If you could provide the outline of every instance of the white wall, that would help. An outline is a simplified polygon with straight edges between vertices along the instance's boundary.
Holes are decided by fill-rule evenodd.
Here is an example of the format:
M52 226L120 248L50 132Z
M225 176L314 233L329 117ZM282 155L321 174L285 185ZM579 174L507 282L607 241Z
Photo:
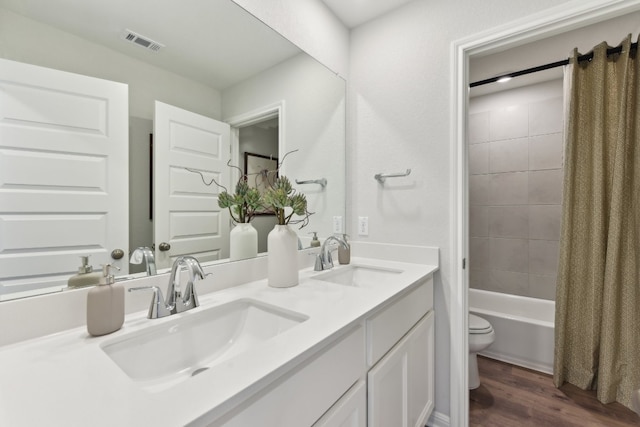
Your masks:
M13 60L129 84L129 116L153 119L154 99L219 120L221 114L220 93L216 90L132 58L97 44L13 13L0 7L0 57Z
M344 77L348 76L348 47L349 31L321 0L280 0L276 1L254 0L232 0L258 18L335 72Z
M279 158L282 163L283 154L295 150L299 150L285 158L281 171L289 178L296 189L306 195L309 211L314 213L309 219L309 225L297 233L304 235L308 232L317 231L322 238L332 234L332 216L345 216L345 170L344 145L346 132L344 123L345 111L345 84L343 79L330 72L307 55L300 54L269 69L257 76L240 83L223 91L223 120L228 121L232 118L284 101L284 122L281 131L284 136L280 142ZM296 185L295 180L310 180L326 178L328 183L324 190L317 184Z

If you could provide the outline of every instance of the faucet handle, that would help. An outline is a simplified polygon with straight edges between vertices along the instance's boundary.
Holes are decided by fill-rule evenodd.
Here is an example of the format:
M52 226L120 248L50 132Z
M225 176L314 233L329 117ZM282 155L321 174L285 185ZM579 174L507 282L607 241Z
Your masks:
M323 269L330 269L334 267L331 253L331 250L327 250L325 256L325 258L323 264Z
M321 253L318 253L314 255L316 256L315 260L314 271L322 271L324 270L323 266L322 257Z
M161 290L156 286L147 286L143 287L137 287L129 288L127 292L138 291L149 291L149 290L153 292L153 296L149 307L148 316L146 316L150 319L161 318L170 315L171 313L168 309L164 300Z

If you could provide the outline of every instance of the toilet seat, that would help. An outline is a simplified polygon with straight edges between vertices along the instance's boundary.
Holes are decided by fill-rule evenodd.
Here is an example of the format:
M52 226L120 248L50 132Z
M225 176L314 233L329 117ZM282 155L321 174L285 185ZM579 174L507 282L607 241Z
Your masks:
M486 320L473 314L469 313L469 334L490 334L493 330L491 324Z

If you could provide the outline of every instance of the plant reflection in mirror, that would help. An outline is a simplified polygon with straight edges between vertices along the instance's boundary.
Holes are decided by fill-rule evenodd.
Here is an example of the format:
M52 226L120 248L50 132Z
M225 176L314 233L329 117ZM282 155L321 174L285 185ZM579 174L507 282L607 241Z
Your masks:
M309 216L314 213L307 211L307 201L305 195L296 191L292 186L290 180L285 176L279 176L278 172L287 156L299 150L293 150L285 154L275 170L262 170L253 174L243 174L239 167L227 163L228 167L236 168L241 172L240 177L236 185L235 193L229 193L226 187L220 184L213 178L207 183L202 172L188 168L186 170L200 175L204 184L208 186L214 183L223 190L218 196L218 204L220 208L228 209L232 219L236 223L248 223L259 213L275 214L278 225L301 224L299 229L309 224ZM256 184L260 181L266 188L264 194L260 194L256 185L249 187L248 179L254 179ZM295 219L294 216L302 217Z

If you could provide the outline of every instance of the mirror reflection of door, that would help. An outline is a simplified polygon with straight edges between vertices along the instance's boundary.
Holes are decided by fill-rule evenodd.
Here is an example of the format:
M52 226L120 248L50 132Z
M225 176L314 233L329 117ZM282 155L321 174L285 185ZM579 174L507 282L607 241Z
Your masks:
M156 264L158 268L169 268L177 256L192 255L202 263L229 257L229 224L228 213L218 207L218 195L221 189L215 182L229 189L230 175L228 164L230 156L230 128L228 124L166 104L156 101L154 127L154 235Z
M126 273L128 266L126 257L114 261L110 252L117 248L128 254L128 212L127 137L128 87L123 84L46 68L0 59L0 301L50 291L58 291L65 287L70 276L78 272L82 256L90 255L90 263L98 271L100 264L112 263Z
M238 132L239 168L245 172L247 169L245 163L246 153L250 153L262 156L266 158L279 158L279 116L274 116L239 128ZM274 215L266 214L257 215L251 222L258 233L258 253L262 253L267 252L267 240L268 234L274 227L277 221Z

